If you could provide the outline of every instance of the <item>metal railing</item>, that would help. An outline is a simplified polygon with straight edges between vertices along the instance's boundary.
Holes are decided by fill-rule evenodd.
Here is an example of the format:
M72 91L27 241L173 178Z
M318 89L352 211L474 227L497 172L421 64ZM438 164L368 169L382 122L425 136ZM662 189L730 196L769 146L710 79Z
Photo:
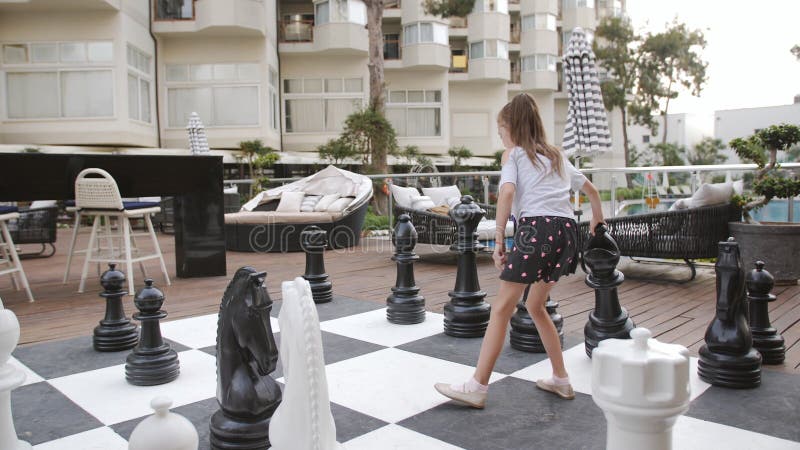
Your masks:
M608 192L609 196L611 217L615 217L618 211L617 207L620 178L628 174L643 175L652 174L656 175L677 174L681 173L689 174L689 182L692 194L699 188L703 177L707 178L711 175L716 174L751 172L757 169L756 164L724 164L716 165L662 166L607 168L584 168L580 171L586 175L610 175L609 189L601 189L601 194ZM475 200L488 204L494 203L492 195L496 188L496 183L491 183L490 179L499 179L500 171L462 171L460 172L409 173L375 174L366 176L374 180L382 180L391 184L409 185L413 181L414 185L418 185L421 179L428 179L429 183L437 185L456 184L465 192L470 192L479 187L481 196ZM294 177L290 178L271 178L269 183L277 186L299 180L304 177ZM787 218L789 222L794 220L794 201L787 201ZM780 168L800 171L800 163L782 163ZM225 184L251 184L255 181L251 179L243 180L225 180ZM389 194L389 213L391 224L392 204L392 196ZM404 183L397 183L398 180L404 180ZM458 183L459 179L463 179L462 183Z
M279 38L280 42L290 43L313 42L313 36L314 20L290 20L280 22L280 33Z

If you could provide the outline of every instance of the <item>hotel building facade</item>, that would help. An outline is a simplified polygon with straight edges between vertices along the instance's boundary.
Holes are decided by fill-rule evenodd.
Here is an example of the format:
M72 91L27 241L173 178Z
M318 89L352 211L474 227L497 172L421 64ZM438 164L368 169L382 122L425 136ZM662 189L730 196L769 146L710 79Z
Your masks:
M261 139L265 144L288 153L315 152L317 146L339 135L348 114L368 104L368 46L365 4L359 0L0 0L0 144L124 148L187 148L187 117L196 111L204 123L211 149L235 149L242 140ZM549 138L559 144L563 132L568 100L563 88L560 59L573 27L583 27L590 36L603 16L624 14L626 0L478 0L468 17L445 19L425 14L420 0L386 0L383 22L387 117L395 127L400 145L416 145L425 154L445 155L451 146L467 146L475 156L491 156L500 146L495 119L501 107L518 92L530 92L538 101ZM609 162L595 165L620 165L621 149L603 157ZM619 135L618 115L610 114L612 133Z

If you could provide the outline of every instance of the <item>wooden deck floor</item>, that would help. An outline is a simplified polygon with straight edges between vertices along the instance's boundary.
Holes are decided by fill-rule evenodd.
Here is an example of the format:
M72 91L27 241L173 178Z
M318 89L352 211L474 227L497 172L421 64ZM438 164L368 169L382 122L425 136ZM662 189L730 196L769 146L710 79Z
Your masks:
M14 291L7 276L0 278L0 296L7 307L16 312L21 324L21 344L62 339L89 334L104 314L104 302L97 294L102 291L95 268L91 269L86 294L77 293L82 257L73 262L72 275L67 285L62 285L69 231L59 229L58 250L54 257L22 261L37 301L28 303L23 291ZM654 265L625 261L620 266L627 279L619 288L619 298L637 325L649 328L659 340L685 345L695 355L702 344L705 331L715 309L715 281L713 268L701 268L695 281L685 284L660 281L644 281L638 278L678 279L689 274L685 267L660 264ZM383 304L395 280L395 266L390 259L392 248L389 240L365 239L358 248L327 252L325 261L335 294ZM147 262L148 272L165 294L169 320L217 312L228 277L179 279L174 276L174 242L172 236L160 235L159 239L173 282L172 286L164 286L157 263ZM422 258L415 266L416 281L430 311L440 312L449 300L447 293L455 283L455 258L446 252L446 248L419 245L416 251ZM773 291L779 298L769 307L772 323L786 339L787 357L786 364L774 369L800 374L800 286L778 286ZM273 300L280 300L280 282L301 275L304 270L304 253L260 254L227 252L227 265L229 277L239 266L250 265L268 272L267 286ZM552 298L560 303L559 311L565 318L565 332L580 334L594 303L594 292L585 285L581 272L563 279L554 289ZM478 257L480 284L487 293L487 301L491 302L498 288L497 273L488 254ZM134 308L130 301L125 309L130 316ZM136 271L141 283L141 271ZM83 236L79 244L88 238Z

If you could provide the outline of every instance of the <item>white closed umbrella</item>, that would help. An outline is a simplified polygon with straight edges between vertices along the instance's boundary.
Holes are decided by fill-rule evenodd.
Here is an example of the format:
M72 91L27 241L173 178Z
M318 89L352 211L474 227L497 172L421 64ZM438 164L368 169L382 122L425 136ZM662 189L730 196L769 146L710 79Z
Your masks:
M611 141L606 112L603 102L595 56L587 39L584 31L580 28L575 28L572 32L567 48L563 56L563 67L565 78L565 85L568 92L568 111L565 130L562 145L566 155L575 157L576 167L580 165L578 158L610 150L611 146ZM578 195L576 195L576 210L579 204Z
M196 112L192 112L188 123L186 127L188 134L189 144L189 148L192 154L203 154L209 152L209 147L204 127L197 113Z

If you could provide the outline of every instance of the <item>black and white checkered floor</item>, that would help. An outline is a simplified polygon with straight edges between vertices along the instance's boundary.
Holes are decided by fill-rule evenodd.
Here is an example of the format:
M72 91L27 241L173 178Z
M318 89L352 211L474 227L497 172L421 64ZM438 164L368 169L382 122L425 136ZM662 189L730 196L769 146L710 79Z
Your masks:
M520 352L506 346L495 368L486 410L467 409L448 401L433 389L434 381L458 382L471 376L481 339L459 339L443 335L443 316L429 312L423 324L408 326L388 324L383 306L337 296L332 303L318 305L332 410L336 422L338 439L349 449L603 449L607 427L602 413L591 399L591 364L579 340L567 338L565 359L578 395L574 401L565 401L535 388L534 380L549 375L550 367L545 355ZM193 421L200 435L201 448L208 448L208 421L217 408L215 356L216 314L163 323L163 334L180 354L181 376L169 384L152 387L133 387L124 380L124 363L128 352L100 353L93 351L90 336L17 348L12 361L28 373L26 384L12 392L12 407L18 436L34 445L34 449L90 449L105 450L126 449L131 431L150 411L150 399L163 394L173 398L173 410ZM761 388L742 391L711 387L697 378L694 358L692 362L692 403L689 412L678 420L674 430L674 449L800 449L800 377L764 370ZM280 338L277 319L272 319L273 332ZM276 318L282 302L276 301L272 314ZM272 376L282 382L281 365ZM86 325L89 335L94 323Z

